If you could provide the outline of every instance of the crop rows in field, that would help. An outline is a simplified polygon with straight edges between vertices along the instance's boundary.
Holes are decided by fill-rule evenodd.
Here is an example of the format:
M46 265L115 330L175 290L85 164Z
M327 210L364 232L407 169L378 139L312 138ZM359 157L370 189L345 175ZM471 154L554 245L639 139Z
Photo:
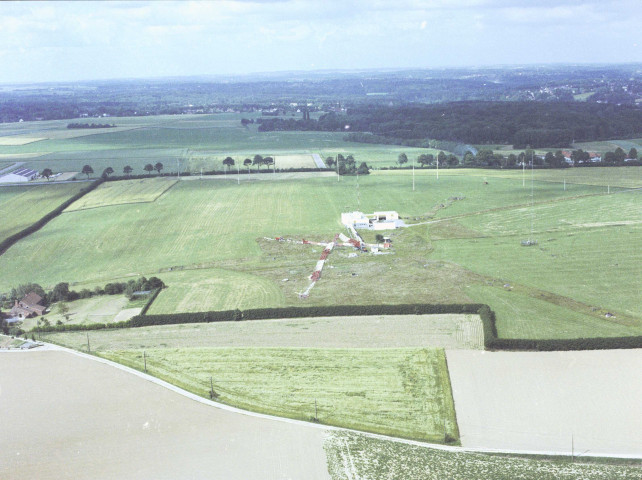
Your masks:
M458 435L447 369L443 349L347 349L187 348L146 350L147 371L152 374L202 396L208 396L211 376L218 401L253 411L306 420L316 417L320 422L357 429L439 442L456 440ZM101 356L137 368L142 368L143 352L130 350L101 352Z
M178 180L174 178L163 178L153 177L155 178L118 181L106 182L68 207L64 212L69 212L100 207L133 203L153 202L154 201L173 186Z

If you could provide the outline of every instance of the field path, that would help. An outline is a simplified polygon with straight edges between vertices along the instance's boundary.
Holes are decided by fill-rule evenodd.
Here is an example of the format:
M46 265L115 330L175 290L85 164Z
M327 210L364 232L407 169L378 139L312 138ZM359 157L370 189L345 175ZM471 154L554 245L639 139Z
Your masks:
M0 421L0 478L25 478L160 479L215 478L226 479L329 479L323 447L325 430L254 416L243 415L195 402L184 393L179 395L153 382L146 382L105 362L91 361L60 349L56 351L36 351L2 355L0 367L0 407L13 412L11 416L4 415Z

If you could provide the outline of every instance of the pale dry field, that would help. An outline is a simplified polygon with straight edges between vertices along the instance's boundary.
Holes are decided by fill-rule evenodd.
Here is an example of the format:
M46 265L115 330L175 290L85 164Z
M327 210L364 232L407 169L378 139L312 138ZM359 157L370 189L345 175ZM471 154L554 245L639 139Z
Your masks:
M438 315L403 315L336 317L317 317L313 318L169 325L110 331L90 331L92 351L125 350L143 348L244 347L382 348L427 347L481 349L483 345L481 321L477 315L442 314ZM86 343L86 332L47 333L46 339L80 350Z
M23 479L166 479L217 478L229 480L262 479L329 479L323 445L325 433L321 429L234 413L202 404L116 368L60 351L3 353L0 364L0 408L12 414L0 416L0 478Z
M39 141L47 139L44 137L36 137L14 136L5 136L0 138L0 146L20 146Z
M316 165L311 154L294 154L290 155L275 155L275 165L277 169L297 168L301 167L306 168L315 168Z
M518 352L446 351L462 446L466 447L547 452L563 452L594 456L609 455L642 457L642 349L621 350L560 352Z

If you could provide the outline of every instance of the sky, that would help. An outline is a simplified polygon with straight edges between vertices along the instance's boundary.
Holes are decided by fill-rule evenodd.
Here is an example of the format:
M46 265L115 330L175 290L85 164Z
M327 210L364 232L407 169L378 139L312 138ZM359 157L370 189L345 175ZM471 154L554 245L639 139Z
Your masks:
M28 83L101 79L205 75L234 75L261 72L286 71L460 67L557 63L621 63L642 62L642 1L636 0L219 0L201 2L142 1L42 2L0 2L0 83Z

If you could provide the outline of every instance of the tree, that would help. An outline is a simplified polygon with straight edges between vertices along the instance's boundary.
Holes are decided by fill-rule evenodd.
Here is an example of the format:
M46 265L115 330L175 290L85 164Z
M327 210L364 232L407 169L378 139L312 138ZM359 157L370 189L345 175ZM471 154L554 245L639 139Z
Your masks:
M404 153L400 153L402 154L399 154L397 161L400 166L408 162L408 158L406 154Z
M636 148L632 147L629 152L627 158L637 160L638 158L638 152Z
M447 162L448 166L457 166L459 163L459 159L454 154L450 154L449 156L448 154Z
M89 165L84 165L82 169L81 173L87 175L87 177L88 179L90 175L94 173L94 172L93 168Z
M257 166L260 170L260 167L263 163L263 157L260 155L258 154L254 156L252 163L253 165L257 165Z
M555 156L552 152L548 151L545 156L544 159L545 164L548 166L555 166Z
M368 170L370 170L366 163L367 162L362 162L357 170L357 173L360 175L367 175L371 172Z
M106 167L102 174L102 177L106 178L113 173L114 173L114 171L112 167Z
M444 165L446 161L447 158L445 153L442 151L440 151L437 157L438 164L440 165Z
M60 302L58 305L58 312L65 317L66 321L69 321L70 314L69 313L69 306L64 302Z
M274 160L273 157L268 156L268 157L263 158L263 164L264 164L269 167L270 166L274 164Z
M161 162L157 162L154 166L154 169L160 174L161 171L164 167L162 163Z
M129 176L133 170L131 166L128 165L124 167L123 172L125 175Z
M228 156L223 160L222 164L228 167L228 168L236 164L233 158Z
M69 288L69 284L65 282L60 282L54 286L53 290L49 293L49 301L51 302L66 301L68 298L70 292Z
M50 176L54 175L53 174L52 170L48 168L46 168L41 172L41 176L47 178L48 181L50 177Z
M243 165L247 167L248 168L248 172L249 174L250 167L252 164L252 160L248 158L247 158L243 161Z
M335 160L333 157L329 156L330 157L327 157L325 162L328 167L331 168L335 165Z
M621 147L617 147L614 153L617 164L618 163L622 163L626 157L626 153L624 151Z
M151 164L147 164L144 166L144 170L150 175L152 174L150 173L154 170L154 166Z

